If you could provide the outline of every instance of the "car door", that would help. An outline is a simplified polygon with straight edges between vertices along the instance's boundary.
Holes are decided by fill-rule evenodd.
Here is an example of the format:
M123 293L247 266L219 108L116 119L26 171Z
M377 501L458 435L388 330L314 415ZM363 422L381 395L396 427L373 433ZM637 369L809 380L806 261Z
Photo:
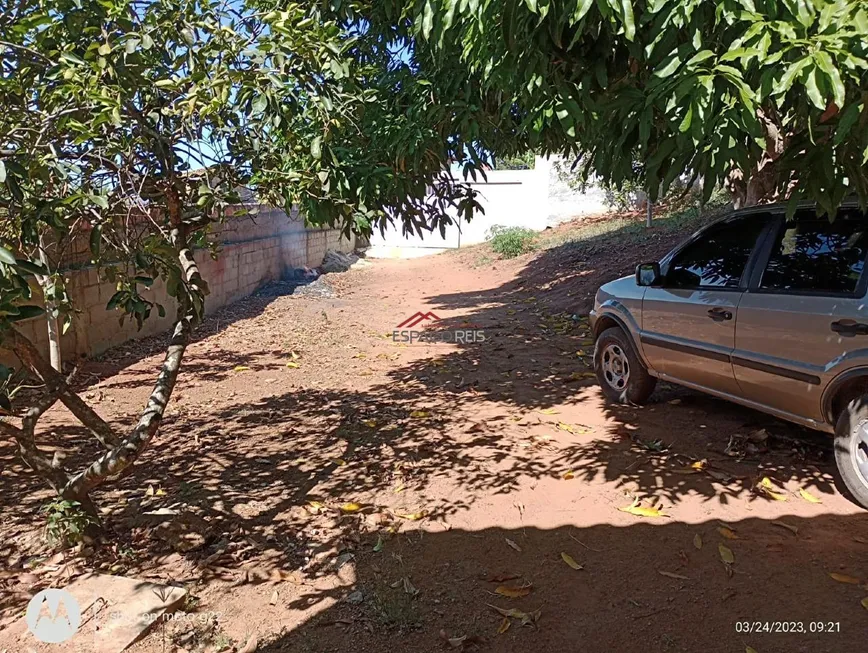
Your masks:
M663 260L661 270L663 278L661 286L647 288L643 299L641 344L648 361L661 377L728 394L737 394L738 388L729 358L735 345L736 315L747 281L745 272L754 254L759 237L768 227L770 216L766 213L752 213L737 216L711 225Z
M736 329L736 344L732 359L736 378L744 397L778 410L822 422L821 398L823 389L832 377L856 364L853 359L863 360L868 351L868 311L864 299L866 283L865 265L868 243L868 217L853 207L840 210L834 221L816 215L813 210L798 212L793 221L780 220L768 251L763 257L739 306Z

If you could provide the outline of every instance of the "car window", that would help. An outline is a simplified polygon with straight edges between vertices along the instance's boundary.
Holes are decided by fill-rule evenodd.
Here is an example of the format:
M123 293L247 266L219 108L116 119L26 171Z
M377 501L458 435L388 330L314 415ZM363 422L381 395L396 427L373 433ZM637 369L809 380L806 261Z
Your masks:
M778 236L760 282L760 288L772 290L822 292L836 294L849 294L855 291L863 271L868 245L868 221L855 210L839 212L834 221L811 213L797 214L794 221L784 224Z
M667 271L665 283L669 287L692 288L737 288L746 265L760 233L767 223L768 216L764 214L754 214L734 220L729 220L709 228L695 241L688 245L674 256Z

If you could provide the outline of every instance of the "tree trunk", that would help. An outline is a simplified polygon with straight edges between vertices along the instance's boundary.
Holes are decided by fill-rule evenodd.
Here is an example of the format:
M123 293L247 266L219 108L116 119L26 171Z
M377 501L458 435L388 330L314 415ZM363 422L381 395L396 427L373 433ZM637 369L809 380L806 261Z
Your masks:
M779 200L780 183L777 161L785 150L787 138L779 123L776 111L773 107L764 107L757 110L757 117L762 127L765 141L765 148L756 164L748 170L734 168L730 173L727 180L727 186L732 194L734 207L738 209Z
M12 350L18 357L45 385L45 392L23 416L21 429L0 418L0 433L13 437L18 444L19 452L26 464L46 480L61 498L80 502L85 511L98 519L98 514L89 493L109 478L119 474L136 461L157 432L176 383L184 353L190 341L196 313L185 294L179 298L178 319L154 388L137 424L123 440L119 440L110 426L75 393L69 387L67 381L45 361L34 344L14 328L4 334L0 346ZM75 474L69 474L37 448L35 442L35 429L38 419L58 400L65 404L70 410L108 450L96 460ZM182 230L177 229L172 232L178 258L189 287L195 292L201 292L205 285Z

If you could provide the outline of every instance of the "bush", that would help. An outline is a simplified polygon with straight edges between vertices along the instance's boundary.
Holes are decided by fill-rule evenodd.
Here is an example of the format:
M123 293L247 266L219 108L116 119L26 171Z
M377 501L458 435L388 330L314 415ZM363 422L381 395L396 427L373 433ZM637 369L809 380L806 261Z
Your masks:
M537 234L531 229L520 227L507 227L496 225L490 228L490 243L493 250L505 258L512 258L533 250Z
M87 529L92 526L97 524L96 520L84 511L79 502L56 499L44 506L41 511L47 515L47 523L45 529L45 538L50 546L64 548L76 545L81 541Z

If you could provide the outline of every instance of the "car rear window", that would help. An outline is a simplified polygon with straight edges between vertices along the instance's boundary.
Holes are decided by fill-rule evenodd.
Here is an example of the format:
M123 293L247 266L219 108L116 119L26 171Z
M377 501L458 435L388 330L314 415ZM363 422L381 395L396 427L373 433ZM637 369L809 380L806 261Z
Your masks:
M849 294L855 292L863 272L868 244L868 217L855 210L841 210L833 221L810 213L797 214L795 220L782 226L761 279L760 289L818 293Z

